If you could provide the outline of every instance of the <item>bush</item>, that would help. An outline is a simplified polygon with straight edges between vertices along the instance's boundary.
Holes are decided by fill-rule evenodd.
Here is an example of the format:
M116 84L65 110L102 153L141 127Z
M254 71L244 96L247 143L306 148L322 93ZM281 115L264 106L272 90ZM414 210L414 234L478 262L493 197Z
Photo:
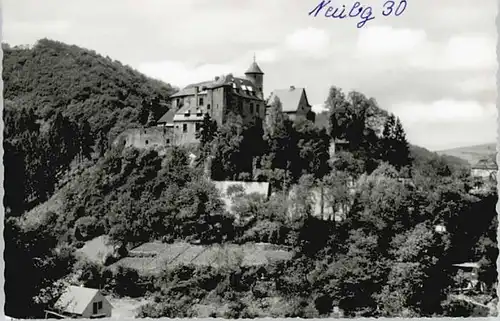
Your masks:
M77 240L86 241L91 239L97 236L98 229L97 226L97 220L95 217L85 216L80 218L75 222L75 237Z

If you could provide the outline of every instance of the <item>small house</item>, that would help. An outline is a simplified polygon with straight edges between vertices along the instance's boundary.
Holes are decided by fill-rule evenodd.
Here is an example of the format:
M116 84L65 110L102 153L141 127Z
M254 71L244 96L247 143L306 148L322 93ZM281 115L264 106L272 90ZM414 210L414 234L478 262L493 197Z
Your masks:
M480 178L485 179L490 179L494 181L496 180L496 176L498 169L498 167L494 158L490 156L490 158L483 159L479 161L474 165L472 166L471 171L471 176Z
M290 86L289 89L284 89L274 90L271 94L267 102L267 109L269 110L276 97L278 98L282 105L282 112L288 116L292 121L300 117L310 120L314 122L315 118L315 114L312 110L312 106L309 104L306 93L305 88L297 88L294 86Z
M476 262L465 262L467 263L454 264L452 265L462 271L466 279L465 287L458 290L462 291L475 291L482 292L486 289L484 283L479 281L479 276L480 264Z
M60 315L69 318L106 318L111 317L112 311L112 306L100 290L90 288L75 286L69 286L63 293L54 306L54 312L47 311L48 314Z

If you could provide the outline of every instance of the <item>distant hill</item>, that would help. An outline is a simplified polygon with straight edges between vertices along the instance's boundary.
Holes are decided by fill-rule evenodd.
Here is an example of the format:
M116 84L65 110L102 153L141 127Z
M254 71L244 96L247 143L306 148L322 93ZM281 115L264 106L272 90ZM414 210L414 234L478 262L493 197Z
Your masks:
M435 152L430 151L425 148L418 146L410 144L410 155L413 160L414 166L418 167L427 166L432 163L436 167L447 167L452 170L457 170L470 167L470 165L467 161L461 158L455 156L445 155L441 155Z
M167 111L166 100L175 90L172 86L146 76L128 66L90 50L47 39L41 39L32 47L21 46L13 47L3 43L4 57L3 64L4 96L6 105L15 108L25 107L33 110L42 123L52 118L57 111L62 111L64 115L74 119L82 118L89 121L93 133L101 132L115 136L128 126L145 124L151 111L156 119Z
M485 144L463 147L455 148L446 150L438 151L436 152L440 155L445 155L457 157L466 160L469 164L474 165L480 160L490 157L496 154L496 143L488 143L490 144Z

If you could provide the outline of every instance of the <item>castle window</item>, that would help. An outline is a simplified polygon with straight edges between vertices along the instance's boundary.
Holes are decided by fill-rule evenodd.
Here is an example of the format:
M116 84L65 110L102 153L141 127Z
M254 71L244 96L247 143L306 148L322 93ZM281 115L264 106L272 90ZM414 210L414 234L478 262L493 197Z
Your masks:
M254 110L254 106L253 103L250 103L250 114L253 114Z
M147 140L145 140L145 144L148 145L149 141Z
M169 144L170 143L170 139L166 139L166 143Z
M183 124L183 132L186 133L187 131L187 124Z
M202 106L203 106L204 101L203 97L200 97L199 100L199 105Z
M196 132L199 132L201 128L201 123L197 123L196 122L195 127Z
M207 106L207 110L210 110L210 106L211 107L209 103Z

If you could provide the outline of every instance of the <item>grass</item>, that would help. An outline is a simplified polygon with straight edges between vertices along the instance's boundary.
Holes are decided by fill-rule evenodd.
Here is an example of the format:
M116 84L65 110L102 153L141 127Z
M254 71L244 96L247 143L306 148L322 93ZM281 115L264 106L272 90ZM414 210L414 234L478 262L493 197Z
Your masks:
M147 299L144 299L120 298L110 297L106 297L113 307L111 318L120 320L125 319L131 319L135 318L139 307L148 303Z
M191 264L203 266L213 266L217 267L228 266L239 266L262 265L278 261L287 260L291 258L291 253L287 251L271 245L261 243L240 245L230 244L206 246L194 245L187 243L164 244L157 242L150 242L142 245L130 251L129 256L113 264L114 268L119 265L134 269L144 274L155 273L160 272L163 268ZM153 256L137 256L137 253L145 253L156 252L157 254Z
M76 251L76 254L84 257L93 262L99 263L103 263L103 261L107 254L112 254L114 249L112 245L108 244L108 236L100 236L86 242L84 246Z

